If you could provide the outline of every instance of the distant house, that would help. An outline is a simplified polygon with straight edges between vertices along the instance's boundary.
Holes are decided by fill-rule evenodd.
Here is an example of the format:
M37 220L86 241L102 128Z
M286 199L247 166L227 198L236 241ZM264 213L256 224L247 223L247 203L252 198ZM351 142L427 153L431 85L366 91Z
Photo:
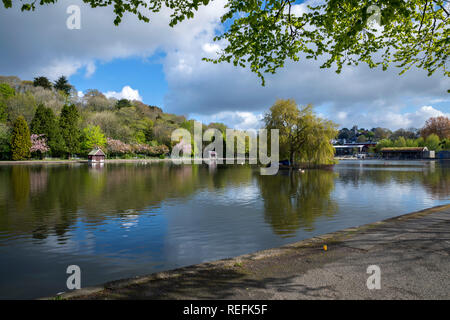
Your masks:
M358 154L364 152L364 150L365 146L361 144L362 145L353 144L349 144L347 145L336 145L332 146L335 148L335 155L338 156L351 156L354 154Z
M392 148L382 148L381 151L383 158L388 159L408 160L413 159L424 159L435 158L435 151L429 151L427 147L394 147Z
M369 152L371 147L375 147L377 143L373 142L365 142L363 143L350 143L342 145L332 145L335 149L335 155L338 156L350 156L354 154L368 153Z
M94 148L88 155L88 162L104 162L106 157L105 153L99 148Z

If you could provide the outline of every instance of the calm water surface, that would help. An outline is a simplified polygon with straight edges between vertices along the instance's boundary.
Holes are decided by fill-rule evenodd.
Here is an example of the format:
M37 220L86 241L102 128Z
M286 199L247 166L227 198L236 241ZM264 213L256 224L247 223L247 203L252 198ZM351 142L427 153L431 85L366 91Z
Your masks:
M66 291L66 266L75 264L81 267L82 287L100 284L105 282L243 254L274 247L349 227L360 225L450 202L450 162L423 162L343 161L331 171L310 170L303 174L282 172L275 176L259 176L259 169L248 166L226 166L213 169L206 166L177 166L169 164L108 164L101 168L90 167L86 164L58 165L27 165L0 166L0 298L35 298Z

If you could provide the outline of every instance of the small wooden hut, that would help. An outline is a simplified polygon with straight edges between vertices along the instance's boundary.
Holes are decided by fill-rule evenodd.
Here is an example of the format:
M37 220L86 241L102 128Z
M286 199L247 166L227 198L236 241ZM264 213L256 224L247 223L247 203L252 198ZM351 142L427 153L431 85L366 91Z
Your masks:
M99 163L101 163L105 161L106 156L104 152L99 148L94 148L88 155L88 162L93 163L101 162Z

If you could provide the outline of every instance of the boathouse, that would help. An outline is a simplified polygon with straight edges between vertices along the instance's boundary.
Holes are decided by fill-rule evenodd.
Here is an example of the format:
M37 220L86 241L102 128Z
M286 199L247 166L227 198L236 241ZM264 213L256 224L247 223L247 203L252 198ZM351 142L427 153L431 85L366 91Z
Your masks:
M100 162L104 162L106 157L105 153L99 148L94 148L88 155L88 162L95 162L93 163Z
M434 151L429 151L427 147L395 147L391 148L381 148L382 157L385 159L410 160L411 159L425 159L434 158Z
M363 151L364 145L335 145L333 146L335 149L335 155L338 156L351 156L354 154L362 153Z

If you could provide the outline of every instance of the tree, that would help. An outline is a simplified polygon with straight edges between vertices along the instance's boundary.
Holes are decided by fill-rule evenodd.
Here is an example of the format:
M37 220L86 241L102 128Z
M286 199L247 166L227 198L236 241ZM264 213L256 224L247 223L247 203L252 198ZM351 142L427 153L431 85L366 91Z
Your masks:
M379 152L381 151L381 149L389 147L393 147L393 143L392 140L388 139L383 139L379 141L376 146L376 151Z
M46 107L42 104L39 104L36 110L36 112L30 126L31 128L31 133L39 135L44 134L47 139L48 146L49 146L53 154L54 155L58 155L63 153L65 148L65 144L61 134L57 119L52 110L52 109Z
M23 116L27 122L31 122L35 112L36 108L36 99L31 91L27 91L23 92L18 92L13 95L8 97L7 99L3 99L3 102L7 105L8 120L13 123L19 116Z
M392 132L388 129L379 127L375 128L372 128L371 130L374 134L374 138L376 141L380 141L378 140L389 138Z
M11 143L12 159L16 161L19 160L24 160L29 158L30 156L31 141L30 136L30 131L26 121L23 116L19 116L14 123L14 125L11 139Z
M42 76L40 77L35 77L33 81L34 88L39 86L49 90L52 89L52 84L49 80L48 78Z
M69 95L72 88L67 79L65 76L62 76L55 82L54 87L55 89L63 92L64 94Z
M432 134L436 134L440 139L449 139L450 137L450 119L447 117L443 116L439 116L437 117L432 117L427 120L424 127L422 128L420 134L425 138Z
M0 101L0 123L4 123L6 122L8 117L7 108L6 104L2 101Z
M107 141L106 137L104 135L99 126L89 126L85 128L84 127L82 134L83 138L82 139L82 148L85 152L89 152L92 148L97 147L103 147L106 145Z
M366 142L367 140L366 136L364 135L360 135L359 137L358 135L357 142L361 143L362 142Z
M7 99L15 95L15 90L11 86L6 83L0 83L0 98Z
M6 124L0 123L0 159L3 160L8 159L10 151L10 142L11 140L10 131Z
M448 150L446 151L450 150L450 139L445 139L441 141L439 147L442 150Z
M424 145L430 150L439 151L440 149L440 141L439 137L435 134L430 134L425 140Z
M407 145L406 139L402 136L399 137L399 138L394 141L394 147L406 147Z
M83 99L86 103L86 105L90 110L97 111L112 110L114 107L114 102L110 100L102 93L96 89L88 89L85 93Z
M116 106L115 104L116 109L127 108L125 107L130 107L132 106L131 102L127 99L121 99L117 101Z
M42 160L43 155L51 149L47 146L47 142L45 136L46 135L40 134L41 135L33 134L31 136L31 145L30 152L39 154L39 156Z
M59 121L60 130L65 143L64 150L68 155L70 159L70 155L79 151L80 143L80 132L78 126L79 119L79 115L78 111L74 105L65 105L62 109Z
M346 140L346 141L350 140L352 136L352 133L348 128L344 128L340 130L338 134L338 139Z
M401 137L412 139L415 139L417 136L417 129L413 128L405 129L401 128L397 130L390 135L390 139L395 140Z
M36 109L36 111L30 125L31 131L33 133L39 133L42 131L46 124L44 124L45 118L45 107L43 104L39 104Z
M373 2L366 0L341 1L335 0L325 0L316 5L311 6L302 14L296 14L299 3L294 0L271 0L263 1L229 0L226 6L227 10L220 20L227 28L214 39L225 44L218 58L205 58L206 61L232 63L237 66L248 66L264 81L263 73L274 73L289 59L299 62L300 58L312 59L325 58L321 68L329 68L336 64L337 72L341 71L344 64L357 65L364 62L371 68L381 66L385 71L392 62L404 72L414 66L427 70L429 75L439 69L446 75L450 75L446 68L450 35L448 20L450 13L446 0L380 0ZM185 19L193 18L199 7L208 5L211 0L192 0L188 1L168 0L139 0L129 1L83 0L94 8L100 6L112 6L115 14L114 24L119 25L125 12L137 15L138 19L149 22L148 12L159 12L163 5L170 8L172 12L169 25L173 26ZM34 10L36 4L54 4L58 0L43 0L24 3L21 10ZM11 0L3 0L4 5L7 9L12 6Z
M278 129L279 133L280 157L287 157L292 165L295 160L316 163L330 163L334 156L334 149L330 141L337 136L337 125L330 121L324 120L315 116L312 105L299 108L294 100L277 100L265 116L264 119L266 129Z
M406 139L406 147L419 147L419 143L418 139Z
M132 153L132 146L125 143L119 140L112 139L108 138L107 141L107 149L109 154L117 156L118 155L123 155L127 154Z

